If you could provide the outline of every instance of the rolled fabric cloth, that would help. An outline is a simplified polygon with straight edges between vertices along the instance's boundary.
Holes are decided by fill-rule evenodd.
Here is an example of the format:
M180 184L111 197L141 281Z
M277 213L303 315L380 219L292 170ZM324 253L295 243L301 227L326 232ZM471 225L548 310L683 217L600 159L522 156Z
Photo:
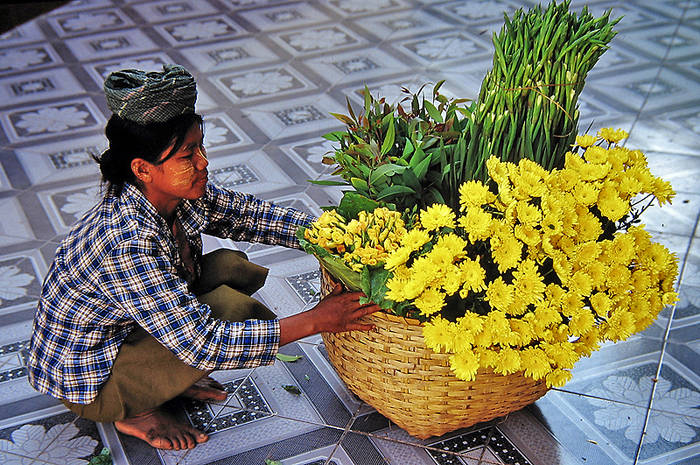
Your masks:
M103 86L108 105L112 112L120 117L137 123L144 124L155 122L164 122L178 115L194 112L194 107L197 96L196 83L193 76L182 66L173 64L164 64L162 72L146 72L141 70L131 69L122 70L111 73L106 79Z

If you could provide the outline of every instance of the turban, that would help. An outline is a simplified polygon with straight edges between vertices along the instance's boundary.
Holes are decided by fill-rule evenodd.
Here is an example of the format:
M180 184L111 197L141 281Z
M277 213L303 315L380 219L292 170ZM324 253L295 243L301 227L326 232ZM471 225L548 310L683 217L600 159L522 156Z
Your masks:
M192 75L181 65L165 64L162 72L149 72L133 69L129 69L113 72L105 80L104 89L108 105L112 112L120 117L137 123L144 124L155 122L164 122L176 116L187 113L193 113L197 95L196 84Z

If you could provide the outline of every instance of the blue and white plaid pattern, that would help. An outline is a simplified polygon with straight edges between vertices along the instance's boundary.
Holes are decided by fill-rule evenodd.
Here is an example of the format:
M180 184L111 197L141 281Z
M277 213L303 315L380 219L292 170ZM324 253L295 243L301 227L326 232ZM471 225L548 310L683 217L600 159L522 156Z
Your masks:
M166 222L138 189L128 183L119 197L109 193L76 224L57 250L55 259L45 280L34 323L28 366L29 381L38 391L75 403L91 403L108 376L121 344L135 326L140 325L187 364L202 370L248 368L272 363L279 346L279 320L236 323L212 319L209 306L199 302L189 290L187 282L178 276L180 257L172 234ZM225 238L298 248L299 244L294 234L299 226L309 224L314 218L302 212L273 205L248 195L234 192L209 184L205 195L196 201L182 201L176 213L192 247L198 274L202 233Z

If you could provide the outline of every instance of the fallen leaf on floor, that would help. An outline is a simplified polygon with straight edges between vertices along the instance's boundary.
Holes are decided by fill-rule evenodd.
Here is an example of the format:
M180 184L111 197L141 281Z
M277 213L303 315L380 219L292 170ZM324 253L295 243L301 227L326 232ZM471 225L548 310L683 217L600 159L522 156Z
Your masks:
M265 465L282 465L282 463L280 461L267 459L265 461Z
M293 385L283 385L282 387L287 391L293 394L297 395L301 395L301 391L300 390L297 386Z
M293 356L280 353L279 352L276 356L277 359L284 362L295 362L300 359L303 357L298 355L297 356Z
M306 382L310 381L310 379L309 375L305 374L304 377L305 381L308 381Z

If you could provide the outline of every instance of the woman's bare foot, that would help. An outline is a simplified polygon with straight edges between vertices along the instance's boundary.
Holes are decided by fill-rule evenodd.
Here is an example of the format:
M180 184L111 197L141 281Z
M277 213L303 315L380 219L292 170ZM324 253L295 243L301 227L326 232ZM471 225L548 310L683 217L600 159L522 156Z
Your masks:
M182 396L192 399L205 402L218 401L225 401L228 395L224 386L214 379L208 376L206 376L195 383L182 394Z
M157 408L114 423L117 430L124 434L133 436L146 442L154 448L170 450L192 449L199 443L205 442L209 439L208 435L176 420L173 416L162 410Z

